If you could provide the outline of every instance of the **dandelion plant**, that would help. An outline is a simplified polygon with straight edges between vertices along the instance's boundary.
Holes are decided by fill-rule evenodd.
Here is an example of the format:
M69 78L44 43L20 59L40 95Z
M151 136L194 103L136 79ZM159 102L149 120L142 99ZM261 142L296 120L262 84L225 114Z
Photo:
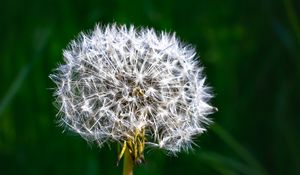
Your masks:
M212 95L205 83L205 78L194 48L181 42L175 35L165 32L156 32L150 28L141 28L137 29L133 26L128 27L121 25L111 24L113 25L101 26L97 25L93 30L87 33L81 33L79 37L71 42L67 48L63 51L64 63L60 65L50 77L58 85L55 92L56 102L59 108L58 117L59 123L69 130L73 131L88 141L97 143L100 147L105 143L118 143L121 147L118 157L118 161L125 157L123 174L132 174L132 166L144 163L144 147L155 147L163 149L170 153L175 154L182 150L188 150L192 144L195 136L204 132L211 120L206 116L216 109L209 104Z

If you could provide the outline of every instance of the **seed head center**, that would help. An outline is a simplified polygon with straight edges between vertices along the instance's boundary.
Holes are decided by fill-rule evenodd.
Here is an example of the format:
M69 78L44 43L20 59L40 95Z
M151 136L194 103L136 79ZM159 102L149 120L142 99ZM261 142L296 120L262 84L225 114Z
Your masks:
M133 90L132 94L135 96L144 96L145 95L143 91L145 90L143 90L138 86L136 87L134 87Z

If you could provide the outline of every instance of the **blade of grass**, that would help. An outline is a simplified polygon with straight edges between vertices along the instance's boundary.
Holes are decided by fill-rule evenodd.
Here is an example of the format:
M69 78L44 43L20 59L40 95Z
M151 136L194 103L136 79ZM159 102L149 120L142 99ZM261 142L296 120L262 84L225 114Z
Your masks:
M267 172L260 164L251 154L248 150L244 148L241 144L236 141L233 136L232 136L224 129L219 125L218 124L214 124L214 125L212 128L213 131L230 147L235 151L237 155L238 155L246 162L252 167L256 169L257 171L261 172L262 175L266 175L268 174Z
M205 163L218 171L222 172L235 172L236 174L240 174L240 173L248 175L262 175L262 173L238 161L228 157L212 152L206 151L204 153L204 151L198 154L197 153L197 158L204 162ZM228 168L231 170L231 171L228 170ZM228 173L231 174L233 173Z
M26 78L29 74L31 69L34 64L41 56L43 49L44 49L49 37L50 33L50 31L49 30L45 30L44 32L43 30L43 37L40 38L38 44L35 44L38 46L35 51L34 54L33 58L28 64L24 65L9 88L6 94L0 102L0 116L7 106L8 106L15 96L20 88L21 88L22 84Z
M285 0L283 1L284 5L288 18L288 19L291 24L291 26L293 29L300 44L300 25L299 25L296 13L290 0Z

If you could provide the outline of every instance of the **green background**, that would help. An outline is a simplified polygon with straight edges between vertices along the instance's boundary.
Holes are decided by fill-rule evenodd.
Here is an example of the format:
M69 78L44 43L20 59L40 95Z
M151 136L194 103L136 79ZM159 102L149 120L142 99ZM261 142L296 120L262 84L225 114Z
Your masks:
M145 150L146 164L135 168L135 174L202 174L222 174L226 175L251 174L284 174L300 174L300 137L299 120L300 60L299 54L300 48L300 1L292 0L255 0L249 1L229 0L225 1L213 0L184 0L178 1L164 0L135 0L131 1L121 0L100 1L58 0L2 0L0 4L0 135L0 174L64 174L80 175L121 174L122 166L116 167L117 152L115 144L100 149L95 145L87 143L78 136L68 132L62 133L63 129L57 126L55 117L57 110L52 104L54 100L51 88L56 87L47 76L62 62L62 49L83 30L92 29L96 23L106 24L114 22L121 24L133 24L137 26L149 26L158 30L175 31L182 40L195 46L205 69L208 84L213 87L215 95L212 104L219 108L219 112L210 116L214 121L206 133L196 138L197 146L188 153L181 153L174 157L168 156L162 151L155 149Z

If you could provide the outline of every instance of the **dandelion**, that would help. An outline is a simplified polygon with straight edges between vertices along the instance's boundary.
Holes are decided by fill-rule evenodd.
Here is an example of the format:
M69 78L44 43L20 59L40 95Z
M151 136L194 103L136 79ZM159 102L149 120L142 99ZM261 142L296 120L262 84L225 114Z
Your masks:
M96 142L100 147L105 143L115 142L121 145L121 150L118 157L118 161L125 155L129 155L127 159L138 165L144 161L144 146L156 147L166 150L170 153L175 154L182 150L188 150L191 146L195 136L204 132L211 119L206 117L216 109L210 105L209 101L212 97L208 88L205 84L205 77L199 64L194 48L179 41L175 35L164 32L156 33L153 29L147 28L136 29L132 26L128 27L121 25L112 24L107 26L97 26L90 33L81 33L78 39L72 41L63 53L65 63L59 66L50 77L56 84L57 88L55 92L56 102L59 108L59 123L68 129L78 134L90 142Z

